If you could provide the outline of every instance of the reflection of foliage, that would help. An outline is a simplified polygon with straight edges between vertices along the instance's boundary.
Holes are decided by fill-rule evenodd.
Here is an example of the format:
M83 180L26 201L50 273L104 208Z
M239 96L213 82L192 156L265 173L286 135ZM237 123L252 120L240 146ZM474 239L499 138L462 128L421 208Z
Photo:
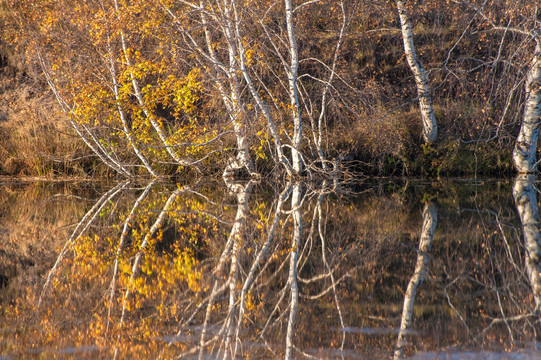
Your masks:
M203 353L222 357L224 348L238 356L267 358L284 354L285 334L289 323L291 286L289 271L295 225L289 205L292 193L288 187L274 200L258 190L250 195L248 184L235 184L226 193L216 188L179 186L156 183L150 187L141 188L132 184L104 205L106 215L96 218L86 233L76 238L53 275L40 307L36 308L42 284L28 283L23 293L1 315L7 324L24 323L7 352L20 354L31 341L40 352L51 354L58 349L95 345L104 357L113 357L115 349L123 356L142 358L161 356L166 357ZM307 351L313 356L328 357L328 350L352 349L355 353L372 354L377 349L389 355L397 341L391 328L398 328L404 293L414 269L421 228L421 196L428 190L414 186L415 192L402 195L370 192L344 203L318 190L306 190L302 200L302 237L298 251L297 279L300 302L296 313L293 355ZM428 334L417 349L437 350L450 345L470 348L470 341L486 346L518 347L521 341L535 338L536 323L524 316L531 312L533 301L531 289L523 272L524 249L517 237L514 207L510 195L487 195L476 183L475 187L440 191L438 225L432 248L427 277L418 290L412 317L412 328ZM124 224L129 224L123 247L120 243ZM454 192L478 194L455 199ZM118 260L118 274L112 272ZM160 226L154 226L164 213ZM509 327L501 320L504 313Z

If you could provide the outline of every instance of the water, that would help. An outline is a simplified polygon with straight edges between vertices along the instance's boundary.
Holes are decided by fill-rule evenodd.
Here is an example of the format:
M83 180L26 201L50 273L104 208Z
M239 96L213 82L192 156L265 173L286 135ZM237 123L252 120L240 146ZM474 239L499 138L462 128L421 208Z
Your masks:
M0 192L0 358L53 357L101 358L177 358L210 359L235 358L422 359L538 359L540 322L538 305L541 295L539 272L540 237L536 178L522 178L518 180L372 181L337 188L332 184L262 184L258 183L204 184L137 183L101 184L2 184Z

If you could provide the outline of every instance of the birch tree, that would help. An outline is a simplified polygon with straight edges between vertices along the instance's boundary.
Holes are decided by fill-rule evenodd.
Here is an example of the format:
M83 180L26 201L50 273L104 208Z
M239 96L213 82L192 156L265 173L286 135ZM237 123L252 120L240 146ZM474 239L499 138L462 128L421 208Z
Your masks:
M297 4L291 0L273 1L162 0L158 2L107 0L81 2L74 0L44 1L35 6L31 1L5 0L14 8L13 15L24 18L24 32L40 57L39 64L56 99L77 133L103 163L125 178L142 175L153 177L177 172L184 168L199 168L205 160L214 165L223 153L228 159L222 163L223 177L230 177L241 173L256 176L256 160L271 162L289 177L298 177L314 170L327 172L329 163L323 151L329 104L338 92L333 83L345 80L339 75L340 53L346 34L346 10L343 0L335 9L342 15L333 18L333 24L339 24L339 34L332 41L334 56L303 53L303 43L310 34L304 17L313 6L325 7L318 0ZM314 74L302 68L303 62L317 69ZM311 121L311 128L304 125Z
M516 168L519 173L528 173L537 171L537 148L539 136L539 121L541 121L541 37L537 33L535 38L536 44L535 51L529 67L526 79L525 88L526 97L522 122L513 153L513 160Z
M198 3L184 2L198 15L189 21L187 26L182 12L172 6L162 5L164 10L173 21L175 27L187 46L192 49L192 55L196 55L201 63L208 67L213 77L213 83L222 101L229 119L233 126L237 145L236 149L237 153L236 158L230 160L224 171L224 177L229 177L234 175L236 171L244 169L253 174L255 169L250 154L250 142L247 131L250 125L249 120L251 116L248 106L241 95L242 77L238 70L239 56L244 56L239 51L239 41L236 37L236 31L238 27L236 16L236 1L227 1L222 4L211 1L203 0ZM215 50L217 42L222 43L226 49L225 53ZM198 34L197 29L201 26L204 34ZM216 24L219 24L218 31L212 31Z
M423 128L422 132L423 138L426 143L434 143L437 138L437 124L432 103L428 74L421 63L416 52L413 39L413 33L406 6L404 0L397 0L396 3L399 16L404 47L406 57L410 68L413 73L415 79L419 101Z
M287 172L300 172L300 158L297 154L302 140L302 130L296 84L298 61L294 46L291 54L291 63L287 66L290 89L290 101L296 110L292 114L294 125L293 143L286 145L282 143L278 126L269 106L262 96L262 92L269 93L269 84L265 83L251 68L254 50L246 47L251 44L247 39L252 38L253 24L246 17L251 14L249 9L233 0L222 2L205 0L198 3L181 2L197 14L197 17L183 18L182 6L174 4L163 4L163 9L171 18L179 36L190 50L190 55L196 57L200 63L209 68L214 76L213 83L224 105L228 117L233 125L237 144L237 155L235 160L231 161L224 172L225 178L240 168L246 168L252 174L254 169L250 153L250 144L256 125L256 120L259 113L265 119L266 129L271 135L277 157L277 162L285 166ZM286 11L287 33L294 37L289 38L289 45L296 46L294 35L291 5ZM291 148L292 159L288 160L284 154L284 148ZM215 47L217 43L224 44L225 50ZM199 33L202 27L204 33ZM258 24L264 26L262 22Z
M302 160L300 150L302 139L302 123L298 95L297 78L299 62L298 49L295 34L295 28L293 20L293 9L291 0L285 0L285 5L287 32L289 41L290 65L287 70L288 76L290 102L293 124L293 136L291 154L292 157L293 169L296 174L300 174L302 171Z
M501 19L495 20L490 11L484 11L485 2L477 6L474 2L453 0L454 2L471 7L486 23L490 29L504 34L513 33L524 39L521 45L527 47L534 43L535 47L527 67L524 88L524 107L520 129L514 147L512 156L515 169L520 173L531 173L537 171L537 152L539 133L539 123L541 116L541 29L539 18L539 4L528 2L524 3L516 2L503 2L504 9L500 15ZM503 39L497 54L501 52L503 45Z

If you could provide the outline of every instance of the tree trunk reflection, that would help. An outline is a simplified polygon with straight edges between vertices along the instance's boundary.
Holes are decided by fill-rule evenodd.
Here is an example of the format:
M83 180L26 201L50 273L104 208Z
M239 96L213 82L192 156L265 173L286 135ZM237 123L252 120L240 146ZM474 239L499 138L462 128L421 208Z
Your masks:
M187 186L156 181L146 184L123 182L88 196L70 233L53 247L58 251L31 282L22 277L21 296L6 308L5 323L26 325L15 340L0 331L0 341L17 341L23 349L34 339L43 349L44 357L61 356L55 349L87 348L106 357L216 359L265 358L400 358L412 352L443 351L451 346L461 349L522 349L537 344L539 334L540 244L539 217L533 176L520 176L514 184L513 199L509 182L488 196L472 186L460 192L477 195L459 199L442 194L437 205L429 203L422 210L422 225L419 219L419 201L428 191L421 187L399 192L372 187L356 197L337 192L331 178L316 184L287 182L278 190L254 182L226 182L226 186L195 184ZM11 198L0 195L2 212ZM430 256L438 260L430 262L431 281L426 281ZM523 240L519 228L517 209L523 226ZM396 337L397 316L402 318ZM436 225L439 240L434 242ZM74 329L66 333L66 323Z
M401 319L401 323L394 355L394 360L404 356L404 350L407 343L406 337L408 332L408 328L411 327L413 310L417 290L423 281L427 273L429 258L429 254L432 244L437 221L437 209L434 204L430 203L424 206L423 215L423 221L418 251L417 260L414 272L409 282L404 298L404 302Z
M534 174L528 175L520 175L516 178L513 190L513 194L518 212L522 225L525 248L525 265L531 287L533 292L535 303L535 313L539 312L541 305L541 237L539 211L536 194L535 183L538 179Z
M298 309L298 304L299 292L297 280L297 266L299 245L302 237L302 209L301 211L302 186L299 182L293 185L291 204L291 208L294 226L290 252L290 263L288 279L291 294L289 319L287 328L286 343L286 350L285 359L291 359L293 347L293 341L295 321Z

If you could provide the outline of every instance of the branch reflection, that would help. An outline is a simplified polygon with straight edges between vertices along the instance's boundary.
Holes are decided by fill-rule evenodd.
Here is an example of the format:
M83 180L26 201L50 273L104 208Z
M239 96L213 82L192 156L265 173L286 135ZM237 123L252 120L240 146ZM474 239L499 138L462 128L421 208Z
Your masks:
M419 204L427 187L386 188L385 183L378 183L355 197L335 192L335 184L331 180L318 183L286 182L276 191L256 182L227 182L225 187L212 184L179 185L155 181L143 184L124 182L93 194L94 202L83 202L77 212L79 221L71 227L72 233L54 245L58 252L33 279L27 273L21 274L19 296L8 304L2 318L6 324L25 324L15 338L0 332L0 340L19 345L16 357L24 358L30 342L45 357L62 356L64 349L102 357L209 359L269 358L400 358L410 353L446 349L512 349L538 343L539 325L539 218L533 176L516 179L512 198L509 184L501 191L482 194L460 188L462 198L457 200L455 188L438 198L438 203L424 206L421 226ZM517 209L523 226L524 240L518 226ZM426 281L430 256L431 279ZM439 241L433 242L437 222ZM399 331L395 334L397 318L401 319ZM429 191L441 191L432 185Z

